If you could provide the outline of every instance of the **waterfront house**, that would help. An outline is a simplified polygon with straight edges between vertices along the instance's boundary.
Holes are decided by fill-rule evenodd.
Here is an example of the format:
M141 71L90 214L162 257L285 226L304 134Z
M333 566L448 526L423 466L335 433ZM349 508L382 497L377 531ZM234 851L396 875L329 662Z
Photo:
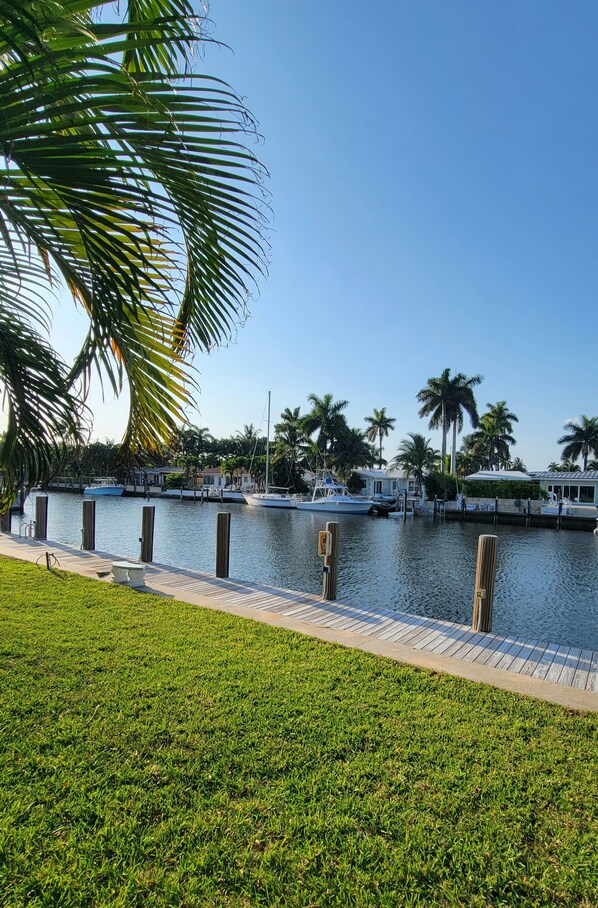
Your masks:
M541 488L548 493L549 497L557 500L568 499L571 503L590 504L598 505L598 470L589 471L562 472L554 471L529 472L530 478L539 483Z
M409 495L413 495L418 491L415 477L410 477L400 471L394 470L358 469L353 472L362 480L363 485L362 494L369 498L377 496L395 498L407 491Z
M143 487L147 481L147 486L154 487L158 486L161 487L164 483L167 475L183 475L186 468L178 466L160 466L162 467L142 468L138 468L134 470L134 475L135 483Z
M250 474L244 471L234 476L222 474L220 466L197 471L197 486L202 486L210 490L220 490L233 485L238 488L243 489L251 488L254 484Z

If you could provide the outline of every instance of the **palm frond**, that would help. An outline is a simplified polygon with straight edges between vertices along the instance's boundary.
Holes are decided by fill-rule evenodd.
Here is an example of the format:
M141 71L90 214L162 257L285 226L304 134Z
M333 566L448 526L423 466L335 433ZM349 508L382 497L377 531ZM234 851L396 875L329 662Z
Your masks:
M195 352L226 342L244 315L259 276L266 271L264 170L245 143L255 126L238 96L223 82L191 71L194 53L207 38L190 0L128 0L122 19L110 19L111 5L99 0L0 0L0 305L35 330L47 330L49 311L47 288L50 277L64 282L89 317L89 334L66 379L72 388L96 363L117 391L127 382L132 406L124 443L131 447L161 444L172 431L193 388L188 362Z

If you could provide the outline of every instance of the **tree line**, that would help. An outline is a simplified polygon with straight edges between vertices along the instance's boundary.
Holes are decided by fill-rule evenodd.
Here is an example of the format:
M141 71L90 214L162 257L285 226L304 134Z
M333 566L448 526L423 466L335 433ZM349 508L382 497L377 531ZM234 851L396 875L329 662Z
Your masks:
M434 449L430 438L419 432L409 432L402 440L394 457L388 461L383 455L383 443L397 422L383 406L364 418L364 428L350 426L346 417L347 400L334 398L332 393L307 395L308 409L303 414L300 407L284 409L275 423L270 450L270 484L304 490L304 473L326 468L348 483L357 469L389 466L401 470L421 485L425 482L442 492L450 489L449 476L463 477L482 469L527 470L520 458L511 456L515 445L514 428L519 419L503 400L491 405L479 416L473 389L483 381L481 376L468 376L445 369L440 376L431 378L416 396L421 406L418 416L428 419L428 428L441 430L441 450ZM71 447L56 469L74 476L125 475L134 466L149 467L175 465L184 467L186 480L202 469L217 467L233 481L248 472L257 484L265 482L266 437L251 423L230 436L218 438L212 435L208 427L187 424L178 427L171 444L127 458L119 444L95 442L81 447ZM583 417L568 421L558 443L563 445L562 462L547 465L550 470L598 469L598 440L598 418ZM464 436L458 451L457 440L467 416L473 430ZM449 434L451 438L451 451L447 452Z

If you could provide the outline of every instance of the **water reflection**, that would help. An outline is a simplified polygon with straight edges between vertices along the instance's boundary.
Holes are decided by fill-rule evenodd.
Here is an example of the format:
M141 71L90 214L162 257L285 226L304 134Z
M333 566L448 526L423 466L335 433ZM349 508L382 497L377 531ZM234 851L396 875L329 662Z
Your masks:
M487 528L472 524L436 523L426 517L407 522L340 514L341 558L339 573L339 599L355 605L365 602L381 608L393 608L463 623L470 621L478 535L482 532L496 532L500 539L493 627L495 631L598 650L598 538L591 533L503 527ZM154 560L210 573L214 573L216 512L221 508L232 511L230 577L260 581L297 590L319 593L321 588L321 563L316 553L317 535L327 518L312 512L254 509L241 505L197 504L168 499L152 501L156 506ZM96 502L96 548L123 556L138 557L142 507L148 503L138 498L102 498ZM50 494L48 524L49 539L78 546L80 541L82 495ZM25 519L31 519L34 504L29 501Z

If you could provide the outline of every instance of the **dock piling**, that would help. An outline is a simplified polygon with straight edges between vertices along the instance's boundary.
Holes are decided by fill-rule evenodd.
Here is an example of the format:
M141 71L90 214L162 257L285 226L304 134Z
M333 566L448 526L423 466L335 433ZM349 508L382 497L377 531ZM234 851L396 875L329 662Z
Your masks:
M140 538L141 548L140 561L149 563L153 561L154 524L155 522L155 506L143 506L142 511L142 534Z
M9 534L11 533L12 513L10 507L0 518L0 532Z
M497 560L498 537L494 535L483 535L479 535L472 619L472 630L486 633L492 630L492 613Z
M36 497L35 502L35 526L34 539L44 540L47 539L48 498L47 495L41 494Z
M81 548L85 551L91 551L95 550L95 530L96 500L84 500L82 508L83 517L82 518L82 541Z
M230 534L231 512L218 512L217 517L216 550L216 577L221 578L228 578L229 574L230 544Z
M338 563L340 543L340 526L338 522L332 521L326 522L326 532L330 534L330 538L329 553L324 556L322 593L322 599L326 601L335 601L337 597Z

